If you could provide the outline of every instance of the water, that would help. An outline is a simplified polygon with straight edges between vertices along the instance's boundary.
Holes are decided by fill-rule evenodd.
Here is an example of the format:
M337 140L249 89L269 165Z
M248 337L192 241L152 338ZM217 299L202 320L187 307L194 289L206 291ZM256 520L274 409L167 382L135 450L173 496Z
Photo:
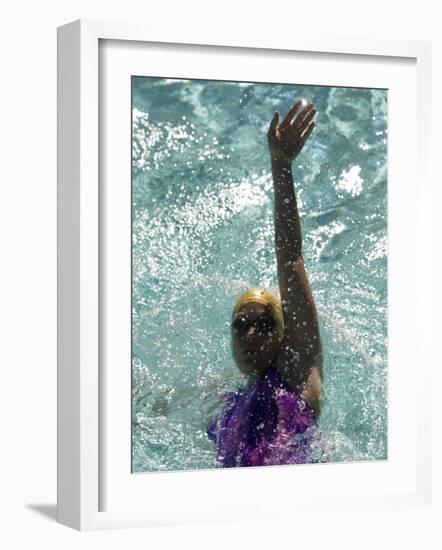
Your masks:
M304 257L319 315L325 357L324 380L326 397L320 419L330 461L380 460L387 458L387 91L380 90L177 80L133 77L133 444L133 472L216 468L213 445L206 437L208 423L220 410L220 396L244 383L231 358L229 320L237 297L253 285L277 290L273 219L273 195L266 132L275 109L283 116L298 96L313 100L318 111L317 127L292 168L302 221Z

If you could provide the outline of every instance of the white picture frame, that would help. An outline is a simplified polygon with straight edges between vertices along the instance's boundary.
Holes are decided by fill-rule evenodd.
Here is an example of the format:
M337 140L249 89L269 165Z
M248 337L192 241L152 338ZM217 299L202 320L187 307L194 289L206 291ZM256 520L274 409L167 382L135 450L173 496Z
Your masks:
M100 45L105 41L124 41L128 46L138 44L170 44L178 48L193 45L201 48L228 47L230 54L244 52L246 48L270 52L301 52L319 56L326 54L356 59L360 56L373 56L394 63L406 58L416 64L417 97L414 107L417 114L417 147L415 153L419 178L418 192L408 201L417 206L419 261L414 269L425 283L416 292L414 305L421 311L419 329L419 350L426 354L430 366L430 256L431 246L430 221L426 207L431 201L431 187L428 174L428 149L430 112L430 43L343 37L307 38L299 35L295 38L282 37L277 43L268 44L263 37L252 42L241 37L204 36L204 29L197 35L188 36L185 29L170 36L142 25L96 21L76 21L60 28L58 32L58 515L59 522L81 530L262 517L266 500L282 498L275 492L259 499L251 493L247 509L241 505L222 510L208 506L208 501L195 501L185 506L183 502L174 507L165 500L158 506L129 506L128 501L114 502L110 510L103 510L101 485L106 478L104 470L102 416L105 412L102 402L107 399L101 386L102 368L100 347L101 323L100 304L103 298L101 248L103 227L100 223L101 200L100 179ZM430 368L425 368L416 391L417 405L415 411L416 440L411 489L380 491L363 495L341 494L332 489L321 497L321 488L303 505L304 513L333 505L345 511L356 506L362 510L427 506L431 497L430 436L428 425L430 406L424 387L429 384ZM180 491L188 491L197 484L207 485L215 472L196 472L180 474L150 474L143 483L155 486L159 494L162 487L180 486ZM225 483L236 483L246 475L251 486L268 478L273 485L277 477L282 484L289 471L285 467L273 469L251 469L247 474L239 470L223 472ZM333 465L335 475L345 467L351 477L360 475L359 470L347 465ZM332 474L321 467L322 487ZM287 508L293 510L297 502L286 497Z

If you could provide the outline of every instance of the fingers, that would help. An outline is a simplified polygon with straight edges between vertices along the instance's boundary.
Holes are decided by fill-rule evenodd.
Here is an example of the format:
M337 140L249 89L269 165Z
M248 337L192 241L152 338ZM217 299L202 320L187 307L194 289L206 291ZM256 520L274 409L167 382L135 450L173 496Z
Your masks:
M297 100L292 106L289 110L284 119L281 123L280 128L283 129L289 126L290 125L298 110L302 103L302 100Z
M306 104L303 100L296 100L281 123L278 126L279 118L279 111L275 112L270 124L267 134L269 144L271 152L289 158L293 160L302 149L306 141L313 131L315 126L314 121L316 110L311 102Z
M294 122L302 133L307 128L310 123L314 118L316 114L316 110L313 105L314 104L309 104L304 110L296 119Z
M303 146L304 144L314 129L315 125L314 122L310 122L310 124L305 130L301 137L302 142Z
M292 127L297 130L297 132L301 135L306 131L310 124L313 120L316 113L316 111L312 103L309 103L295 118L292 123Z
M309 103L304 106L304 100L297 100L289 110L279 127L280 131L284 132L285 131L296 128L301 135L305 131L316 114L316 110L313 104Z
M279 112L276 111L272 119L268 132L268 137L273 137L275 134L279 119Z
M279 113L280 112L276 111L271 122L270 129L273 133L275 131L278 124L279 118Z

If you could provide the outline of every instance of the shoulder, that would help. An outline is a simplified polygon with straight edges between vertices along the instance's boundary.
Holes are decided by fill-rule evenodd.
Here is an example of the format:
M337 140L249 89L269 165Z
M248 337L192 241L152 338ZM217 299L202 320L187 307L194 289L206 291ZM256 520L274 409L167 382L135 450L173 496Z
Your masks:
M316 417L319 417L320 414L321 404L323 397L322 372L320 368L316 367L312 367L310 374L305 383L301 393L301 397L306 403L313 411Z
M286 336L284 336L274 362L274 366L284 381L295 391L300 390L301 389L302 381L300 376L302 369L300 353L297 350L294 345L290 343Z
M322 364L314 365L306 365L300 353L284 338L276 358L274 365L283 380L293 392L300 396L305 402L314 412L317 417L320 413L320 403L322 399Z

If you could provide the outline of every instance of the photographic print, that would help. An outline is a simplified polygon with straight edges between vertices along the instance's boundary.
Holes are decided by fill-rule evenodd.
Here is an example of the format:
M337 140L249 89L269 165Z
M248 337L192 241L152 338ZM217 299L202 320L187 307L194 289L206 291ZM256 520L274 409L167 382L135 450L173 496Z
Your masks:
M216 81L132 76L132 472L147 472L387 460L387 104L388 90L274 83Z

